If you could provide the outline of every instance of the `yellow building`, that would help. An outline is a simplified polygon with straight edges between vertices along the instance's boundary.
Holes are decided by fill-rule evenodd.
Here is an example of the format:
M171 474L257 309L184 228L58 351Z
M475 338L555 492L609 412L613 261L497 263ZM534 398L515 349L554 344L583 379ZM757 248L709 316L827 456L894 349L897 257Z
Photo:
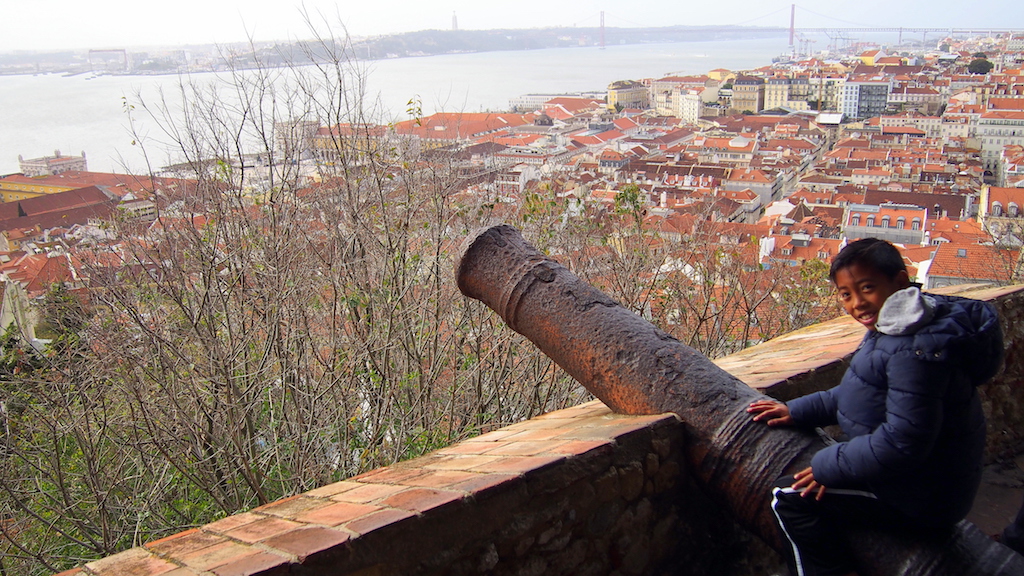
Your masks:
M806 75L796 75L791 77L777 76L766 79L763 108L769 110L785 108L792 110L810 110L808 100L811 95L810 81Z
M46 176L34 178L20 174L13 174L8 176L0 177L0 202L11 202L70 190L80 187L64 183L52 183Z
M732 83L735 79L737 74L727 69L720 68L709 71L707 74L711 79L716 80L723 84Z
M757 77L739 75L736 79L733 84L731 108L738 112L746 111L752 113L759 113L764 109L765 91L765 83L763 78Z
M630 80L623 80L611 83L608 87L607 98L607 105L610 110L615 110L619 108L630 108L647 109L650 105L650 89L642 83Z
M874 49L863 52L861 55L857 56L865 66L875 66L878 59L883 58L887 56L883 50Z

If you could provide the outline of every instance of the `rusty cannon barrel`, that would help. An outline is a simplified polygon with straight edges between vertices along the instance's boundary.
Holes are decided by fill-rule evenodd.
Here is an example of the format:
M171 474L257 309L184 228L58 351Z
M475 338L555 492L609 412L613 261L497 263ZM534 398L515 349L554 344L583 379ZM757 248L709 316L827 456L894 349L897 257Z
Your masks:
M687 434L686 458L690 471L707 493L741 524L782 553L783 545L769 507L769 489L777 478L808 466L812 455L825 444L820 436L796 429L772 428L752 421L745 408L762 395L715 365L710 360L623 307L526 242L515 227L500 225L478 230L465 239L456 266L457 283L462 293L487 305L611 409L624 414L654 414L672 412L679 416ZM852 534L849 542L861 565L863 575L916 575L943 576L1024 575L1024 557L993 541L966 520L947 536L927 540L913 536L860 531Z

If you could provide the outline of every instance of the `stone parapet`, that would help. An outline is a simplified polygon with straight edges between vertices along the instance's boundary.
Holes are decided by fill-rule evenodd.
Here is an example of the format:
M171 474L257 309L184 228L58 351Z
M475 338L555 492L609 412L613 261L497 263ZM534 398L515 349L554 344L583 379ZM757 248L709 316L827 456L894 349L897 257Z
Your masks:
M681 456L683 431L675 415L627 416L612 414L602 403L594 401L497 430L419 458L373 471L92 562L63 574L105 576L141 575L158 576L273 574L374 575L409 574L650 574L681 562L708 570L729 560L713 542L735 541L734 527L720 518L697 490L687 489ZM693 548L677 546L679 536L688 534Z

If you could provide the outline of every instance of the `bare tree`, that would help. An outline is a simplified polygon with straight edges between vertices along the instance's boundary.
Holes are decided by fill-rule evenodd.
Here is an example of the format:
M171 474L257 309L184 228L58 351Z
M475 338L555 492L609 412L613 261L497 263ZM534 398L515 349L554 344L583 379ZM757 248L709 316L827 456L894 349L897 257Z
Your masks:
M32 368L11 368L4 376L5 443L0 462L0 542L6 575L52 572L167 534L455 442L478 432L578 402L587 394L480 305L457 294L452 277L452 253L463 236L480 222L451 199L464 186L444 155L421 156L415 145L393 133L365 93L364 71L341 42L322 34L290 68L232 70L215 85L182 81L178 95L136 99L129 108L151 131L136 138L142 145L171 144L178 160L177 173L191 182L181 194L153 190L160 218L148 227L127 220L114 223L117 240L75 252L90 283L80 307L53 307L50 317L58 336L42 354L8 340L8 354L32 359ZM301 121L319 127L316 150L289 144L278 131Z

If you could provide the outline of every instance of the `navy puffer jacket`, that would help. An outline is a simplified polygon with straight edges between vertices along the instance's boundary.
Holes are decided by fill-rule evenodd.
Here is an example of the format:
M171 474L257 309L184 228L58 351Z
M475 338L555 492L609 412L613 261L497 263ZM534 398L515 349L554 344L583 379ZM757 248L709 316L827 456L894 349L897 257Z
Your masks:
M878 331L867 332L840 384L832 389L799 398L787 403L794 421L799 425L824 426L838 423L849 439L819 451L811 460L815 479L828 488L853 488L869 490L908 516L925 524L953 524L968 513L980 482L985 436L985 421L976 387L995 375L1001 363L1003 350L1001 327L993 307L987 303L961 298L922 294L914 286L891 295L879 314Z

